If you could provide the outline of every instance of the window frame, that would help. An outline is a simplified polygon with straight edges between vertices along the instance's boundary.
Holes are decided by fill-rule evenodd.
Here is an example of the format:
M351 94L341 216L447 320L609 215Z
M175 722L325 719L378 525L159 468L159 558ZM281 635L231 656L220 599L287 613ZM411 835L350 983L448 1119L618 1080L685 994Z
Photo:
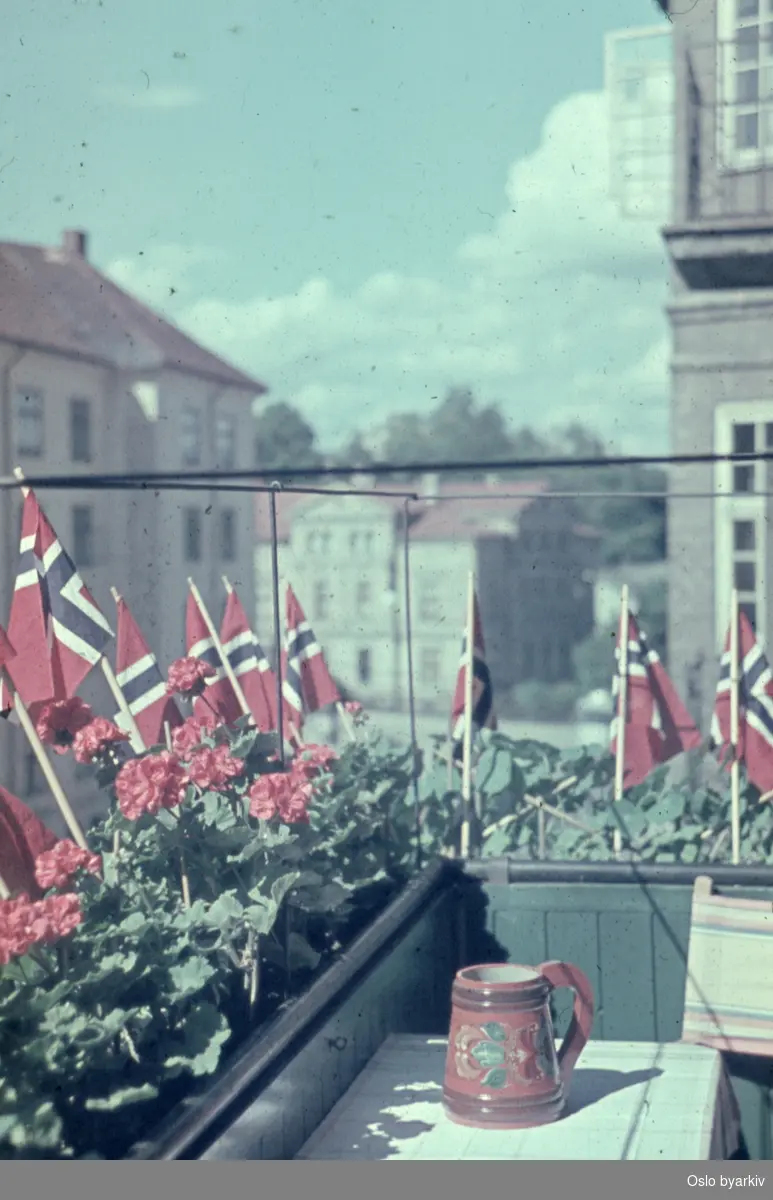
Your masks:
M96 535L94 519L94 506L90 504L72 504L71 513L72 554L76 569L80 571L81 567L92 567L96 565ZM82 515L87 518L84 526L79 527L78 517Z
M358 681L361 685L366 686L372 682L373 674L373 664L370 647L360 647L357 651L357 673ZM363 671L363 664L366 666Z
M202 509L192 506L187 506L182 509L183 521L183 537L182 542L183 558L186 563L200 563L203 559L203 530ZM196 542L198 553L193 556L190 552L192 542ZM190 537L195 528L195 537Z
M13 389L13 443L15 452L19 457L28 458L44 458L46 450L46 410L45 395L41 388L20 386ZM36 422L39 430L39 444L31 448L29 444L23 444L21 436L22 429L27 425L28 413L22 414L21 401L34 399L39 402L38 418Z
M182 466L189 467L197 467L202 465L203 451L203 416L200 408L196 404L187 403L182 406L181 419L181 434L180 441Z
M717 0L716 127L716 158L720 171L736 173L773 163L773 3L769 0L759 0L758 14L743 18L737 15L738 0ZM739 148L736 143L736 117L757 115L757 146ZM750 29L758 29L757 52L755 59L744 60L739 57L740 31ZM738 78L751 70L757 71L757 100L738 100ZM770 38L764 33L766 25L770 30Z
M94 461L93 420L92 415L93 407L92 402L88 397L78 396L71 396L69 408L70 456L71 462L88 464ZM85 454L76 453L77 448L76 425L77 427L76 415L78 411L85 416Z
M215 456L218 469L223 470L236 470L238 463L238 424L237 419L232 413L217 413L215 419ZM225 429L229 430L228 437L224 439L222 435ZM225 445L227 452L222 452Z
M235 562L238 558L238 530L237 509L233 507L221 508L219 515L219 548L221 560L225 562ZM226 536L226 529L230 525L230 533Z
M766 518L767 500L764 473L768 463L756 459L751 465L754 473L754 492L734 492L734 468L737 463L719 461L715 465L715 483L714 516L715 538L714 589L715 631L718 646L723 646L730 620L731 593L735 585L735 562L753 563L756 579L755 591L739 591L739 604L754 603L757 617L757 634L764 640L767 623L769 585L766 558ZM773 422L773 400L751 400L744 402L729 402L716 405L714 421L714 444L717 455L733 454L735 425L755 425L755 449L765 449L768 435L765 427ZM754 527L754 549L735 550L735 524L746 521Z

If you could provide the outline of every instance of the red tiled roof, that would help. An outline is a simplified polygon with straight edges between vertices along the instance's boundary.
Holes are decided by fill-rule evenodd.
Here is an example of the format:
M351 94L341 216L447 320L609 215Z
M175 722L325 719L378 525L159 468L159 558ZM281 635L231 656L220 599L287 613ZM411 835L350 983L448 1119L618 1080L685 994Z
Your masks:
M427 496L411 503L411 511L415 518L412 528L412 538L427 541L455 541L468 536L478 538L511 531L516 517L534 502L534 494L549 491L548 483L540 480L517 484L456 481L442 481L433 497ZM324 497L289 492L277 496L277 532L280 543L288 540L294 516L300 505L318 502ZM260 542L270 542L269 502L266 494L258 494L255 503L255 537ZM378 491L396 491L395 497L377 496L372 498L400 512L404 504L403 494L410 488L403 484L391 484L378 481ZM454 499L453 496L476 497L469 499ZM363 496L369 495L368 489L363 487Z
M107 366L155 370L163 368L174 369L261 396L267 387L208 351L99 272L76 250L5 242L0 242L0 338L15 344L76 357Z

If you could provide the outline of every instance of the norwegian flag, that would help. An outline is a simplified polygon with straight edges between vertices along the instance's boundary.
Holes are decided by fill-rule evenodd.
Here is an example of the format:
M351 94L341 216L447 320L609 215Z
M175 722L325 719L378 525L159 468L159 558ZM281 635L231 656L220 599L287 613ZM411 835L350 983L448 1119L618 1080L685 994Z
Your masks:
M498 727L493 703L493 688L486 657L482 622L476 593L473 600L473 651L472 726L473 732L486 728L493 730ZM451 727L454 758L461 758L465 729L465 697L468 661L468 629L463 634L461 657L451 709Z
M738 757L744 763L749 780L764 794L773 789L773 677L770 666L744 612L739 615L738 655L739 659L739 734ZM731 699L730 676L730 633L728 632L722 657L711 732L712 740L722 751L722 758L727 757L729 767L732 754L730 734L730 707Z
M150 650L128 606L122 597L117 597L117 613L116 678L146 747L163 744L165 739L165 723L173 729L182 723L183 718L173 699L166 693L166 683L154 655ZM123 726L123 714L117 714L115 719L119 725Z
M627 677L624 752L624 789L631 788L641 783L655 767L688 750L697 748L702 742L701 736L655 651L650 648L633 615L628 613ZM611 724L611 749L613 756L617 753L618 719L617 711L620 683L618 670L612 688L616 714ZM615 652L616 661L620 664L620 631Z
M28 490L24 501L20 547L20 561L11 608L8 635L16 653L9 671L13 684L25 705L72 698L87 675L98 663L113 633L47 519L32 490ZM0 697L0 708L6 712L12 705L7 692Z
M329 671L320 646L291 587L288 585L286 595L286 645L282 655L283 697L284 722L300 731L304 712L314 712L330 704L340 703L340 695Z
M43 894L35 879L35 861L38 855L53 848L59 839L24 803L11 793L0 787L0 876L12 893L25 893L33 899Z
M276 683L274 674L262 648L251 628L242 605L235 591L230 588L220 632L221 644L234 673L238 680L259 730L266 733L276 729ZM227 718L234 721L242 712L229 681L225 679L232 701L233 717Z
M188 655L203 660L214 670L215 674L202 695L194 701L194 714L199 718L216 713L225 723L230 723L242 714L216 647L192 592L189 591L186 610L186 650Z

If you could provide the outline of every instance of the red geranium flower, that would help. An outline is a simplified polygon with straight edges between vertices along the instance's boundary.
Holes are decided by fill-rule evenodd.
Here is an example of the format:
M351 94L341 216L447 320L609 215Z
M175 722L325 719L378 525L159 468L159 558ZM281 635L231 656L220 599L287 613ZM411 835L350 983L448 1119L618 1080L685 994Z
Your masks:
M215 669L201 659L191 656L187 656L174 661L169 668L166 690L168 694L179 694L185 698L201 695L207 685L207 680L212 679L216 674Z
M67 838L56 843L53 848L38 855L35 865L35 878L41 889L61 888L67 885L78 870L83 869L94 875L99 873L102 865L100 856L83 849Z
M218 789L226 786L233 779L239 776L244 771L244 760L232 757L228 745L222 744L213 749L206 747L200 749L193 753L187 764L187 773L190 780L202 790Z
M83 917L78 896L70 892L62 895L50 896L32 903L27 895L0 901L0 965L6 965L12 958L24 956L35 945L55 941L68 935L82 922Z
M307 807L313 796L312 785L304 778L291 773L287 775L282 774L262 775L253 784L249 791L250 805L250 815L258 819L269 820L277 816L286 823L308 823Z
M117 743L130 741L129 735L108 719L101 717L96 717L87 725L76 733L73 742L73 755L77 762L89 764L96 758L102 756L109 746Z
M202 717L188 717L183 723L172 731L172 749L183 759L187 759L191 753L200 748L202 733L213 732L217 725L213 714L206 714Z
M188 778L182 765L175 755L167 751L163 751L158 754L130 760L122 766L116 779L115 790L121 812L128 820L136 820L146 813L154 815L163 808L170 809L180 804L184 798Z
M40 708L36 723L36 731L42 742L51 745L56 753L64 754L73 743L76 734L92 722L93 714L90 706L77 697L63 701L46 703Z
M367 719L367 715L364 710L362 705L358 702L354 701L344 702L344 709L353 719L354 725L362 725Z
M285 789L285 776L275 774L266 774L258 777L252 785L248 793L250 801L249 812L252 817L263 820L269 820L278 814L278 801Z
M333 749L327 746L309 744L301 747L292 764L292 772L297 775L309 779L321 772L329 772L330 764L338 758L337 753Z

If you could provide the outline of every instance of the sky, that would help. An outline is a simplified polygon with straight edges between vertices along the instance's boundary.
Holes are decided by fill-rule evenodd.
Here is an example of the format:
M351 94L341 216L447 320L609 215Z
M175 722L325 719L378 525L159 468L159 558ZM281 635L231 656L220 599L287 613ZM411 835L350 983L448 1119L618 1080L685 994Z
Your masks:
M603 93L605 32L666 24L653 0L489 0L475 6L455 0L58 0L3 0L3 38L0 47L0 239L57 244L65 227L86 229L93 263L202 342L269 386L267 402L284 400L300 408L327 449L342 445L357 431L372 435L392 413L430 411L451 386L470 386L483 403L498 402L513 423L544 430L581 419L617 448L664 451L668 444L667 269L657 223L622 217L610 199L608 107Z

